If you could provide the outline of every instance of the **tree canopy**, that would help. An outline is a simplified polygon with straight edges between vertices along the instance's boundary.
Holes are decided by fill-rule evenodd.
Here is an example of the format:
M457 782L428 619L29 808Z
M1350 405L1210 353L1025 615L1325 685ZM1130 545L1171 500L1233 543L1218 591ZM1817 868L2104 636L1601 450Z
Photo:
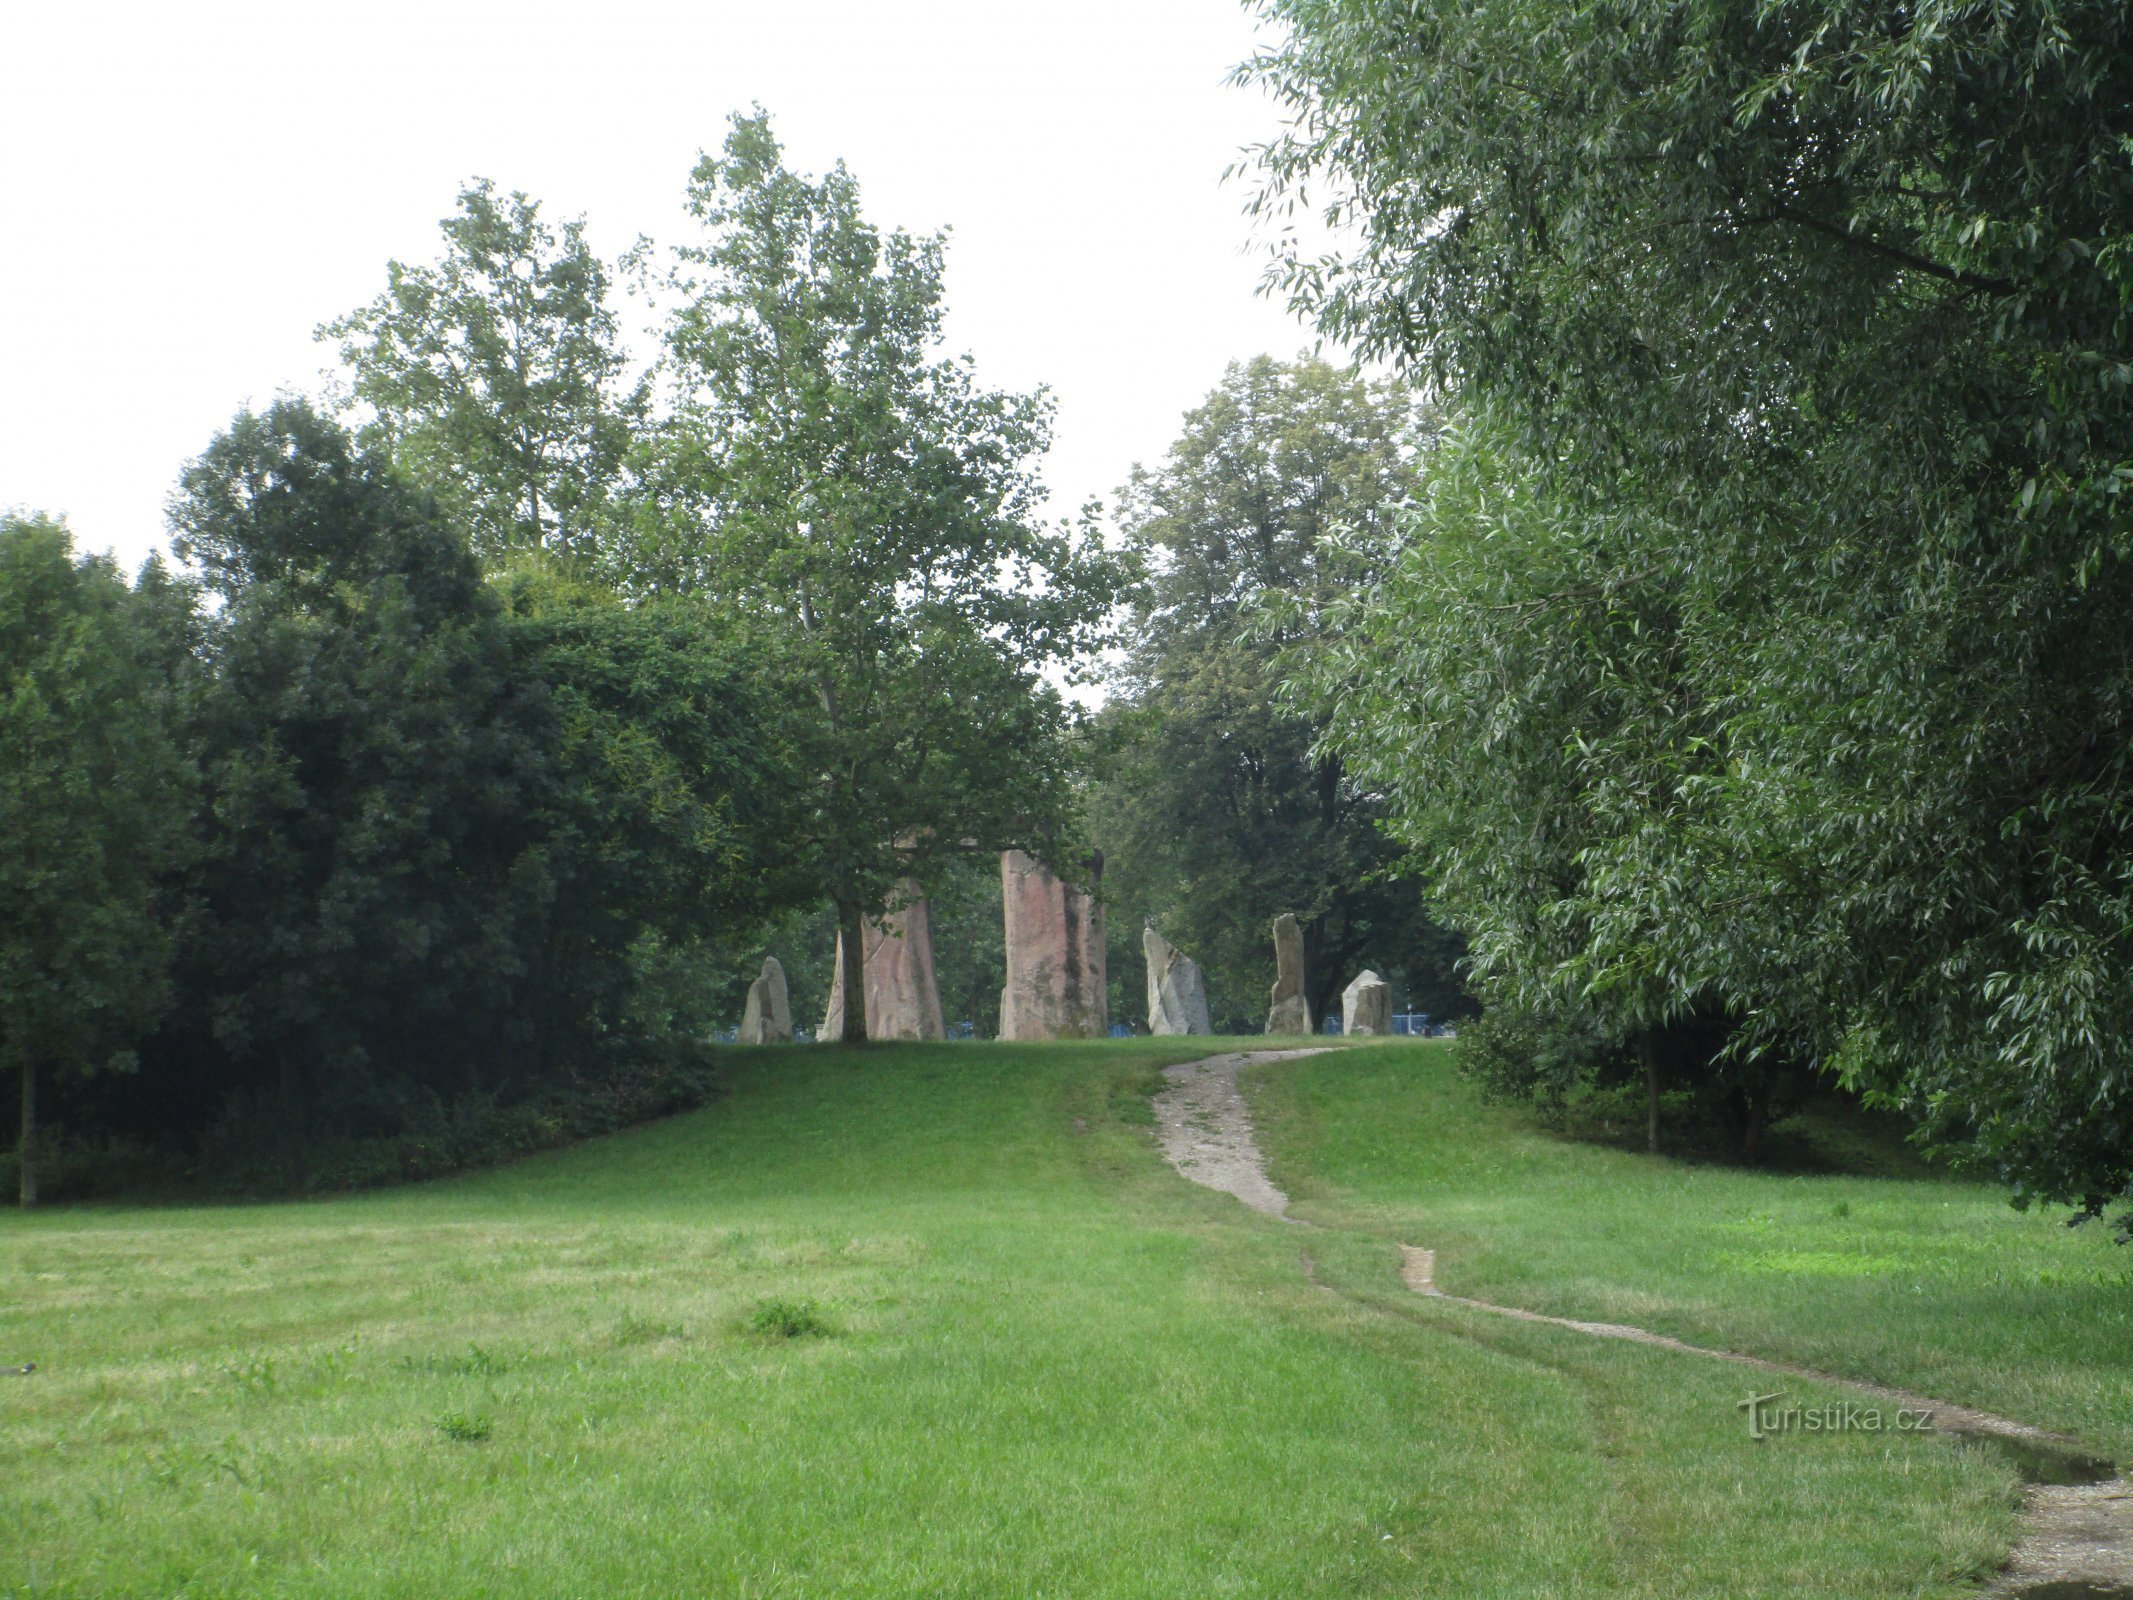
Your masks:
M785 821L784 849L813 867L846 935L847 993L857 993L861 921L948 854L1025 843L1048 850L1064 838L1073 804L1069 710L1044 673L1069 666L1099 637L1122 575L1093 532L1043 527L1033 463L1048 443L1048 401L983 389L967 361L941 355L943 242L869 224L854 179L841 165L817 180L790 172L764 115L736 118L722 150L698 164L688 198L702 238L676 252L671 285L679 303L666 336L672 410L651 444L647 492L635 524L628 583L641 594L698 594L715 601L756 654L805 697L766 738L784 741L810 783Z
M481 554L540 550L588 571L598 564L613 536L628 455L647 401L644 384L630 382L609 297L611 275L585 238L582 218L555 227L541 220L537 202L481 179L462 190L456 214L443 220L444 254L432 264L387 263L388 286L373 302L318 329L319 338L338 342L365 442L389 457L410 480L432 493Z
M1286 38L1249 68L1298 119L1264 154L1264 207L1320 202L1355 232L1325 259L1286 258L1280 280L1328 329L1456 394L1469 441L1389 583L1342 619L1348 643L1310 670L1347 756L1389 791L1441 894L1459 901L1487 979L1642 1028L1716 1005L1739 1021L1736 1055L1817 1059L1903 1103L2029 1194L2096 1209L2128 1186L2130 1048L2116 1021L2133 1001L2133 807L2125 793L2133 662L2120 618L2133 594L2122 491L2133 476L2133 180L2124 157L2133 69L2124 8L2106 4L1857 6L1706 1L1393 6L1374 0L1274 0Z
M1426 916L1418 889L1386 878L1399 853L1381 833L1382 809L1335 750L1318 747L1323 723L1281 703L1280 647L1314 648L1322 608L1366 578L1393 541L1397 516L1416 493L1430 418L1408 389L1307 357L1290 363L1263 357L1232 366L1154 469L1137 468L1119 496L1118 522L1148 575L1136 593L1110 721L1124 741L1109 777L1092 795L1093 824L1108 856L1116 960L1123 971L1138 970L1140 925L1148 919L1200 962L1210 979L1211 1003L1227 1029L1251 1031L1264 1024L1273 917L1293 911L1303 925L1313 1016L1335 1007L1340 989L1366 965L1405 981L1418 1006L1441 1017L1462 1009L1451 942ZM1263 601L1286 597L1282 623L1266 627Z
M622 1095L678 1042L691 1049L715 1021L655 1001L664 954L729 935L795 892L774 847L788 776L758 736L771 697L705 606L684 600L625 606L611 593L535 568L492 583L440 504L304 402L239 416L188 471L171 511L179 546L219 598L177 724L205 789L181 891L191 911L176 960L177 1003L167 1024L142 1046L152 1100L170 1122L197 1127L221 1106L270 1126L246 1151L298 1181L308 1146L358 1132L441 1131L446 1105L515 1104L574 1083Z
M36 1145L38 1080L132 1067L135 1041L161 1018L171 999L170 959L181 908L168 892L170 874L187 858L194 774L174 725L191 636L191 598L153 563L131 587L105 557L75 558L65 526L45 518L0 516L0 905L0 1070L18 1074L21 1085L21 1200L38 1201Z

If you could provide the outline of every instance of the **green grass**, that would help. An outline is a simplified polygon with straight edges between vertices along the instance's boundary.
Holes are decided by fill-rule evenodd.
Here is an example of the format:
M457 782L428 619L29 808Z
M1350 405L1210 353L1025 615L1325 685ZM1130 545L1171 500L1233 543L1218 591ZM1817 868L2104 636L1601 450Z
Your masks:
M1306 1060L1250 1080L1270 1164L1307 1216L1345 1231L1436 1248L1440 1288L1560 1315L1622 1322L1901 1387L2076 1434L2110 1454L2133 1457L2133 1256L2104 1224L2068 1229L2064 1212L2015 1212L2002 1189L1943 1176L1919 1177L1916 1159L1853 1142L1854 1162L1909 1176L1782 1175L1663 1159L1555 1138L1517 1108L1485 1105L1442 1046L1389 1046ZM1842 1146L1858 1132L1857 1122L1809 1129L1823 1149Z
M1784 1335L1826 1360L1841 1340L1775 1290L1881 1282L1799 1270L1865 1227L1868 1258L1907 1250L2024 1273L2029 1292L1970 1301L2003 1347L1905 1305L1903 1330L1857 1327L1861 1364L1901 1352L1936 1375L2003 1373L1977 1350L2061 1348L2026 1326L2040 1300L2089 1321L2094 1360L2069 1336L2051 1382L1974 1397L2018 1410L2048 1391L2123 1416L2102 1345L2125 1332L2121 1259L1955 1185L1740 1178L1557 1143L1475 1103L1430 1047L1378 1046L1277 1069L1259 1084L1284 1180L1331 1229L1295 1229L1176 1179L1155 1154L1146 1099L1157 1065L1206 1052L1208 1041L737 1052L734 1093L705 1110L482 1175L333 1202L193 1209L68 1209L0 1219L0 1365L37 1360L35 1375L0 1379L0 1594L52 1596L1794 1596L1951 1596L1997 1561L2012 1534L2013 1476L1993 1458L1924 1439L1851 1434L1752 1443L1735 1408L1747 1386L1720 1365L1465 1314L1398 1291L1390 1239L1438 1245L1449 1284L1564 1309L1606 1309L1714 1337L1741 1286L1737 1341ZM1638 1196L1672 1207L1662 1227L1750 1263L1691 1269L1633 1231ZM1803 1245L1790 1228L1801 1210L1853 1208ZM1965 1254L1970 1229L2004 1229L2021 1250Z

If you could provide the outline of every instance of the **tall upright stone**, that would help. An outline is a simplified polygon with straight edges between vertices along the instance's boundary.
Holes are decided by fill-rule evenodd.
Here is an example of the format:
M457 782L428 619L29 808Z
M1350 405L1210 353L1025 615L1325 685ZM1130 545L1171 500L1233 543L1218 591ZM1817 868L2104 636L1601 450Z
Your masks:
M903 909L879 919L862 920L862 942L865 1018L870 1040L939 1041L946 1037L936 978L930 906L911 882L902 885L907 902ZM843 940L840 931L828 1009L817 1040L841 1043L845 1032L845 1006Z
M1146 928L1142 937L1147 970L1148 1024L1152 1035L1209 1035L1211 1027L1203 976L1199 967L1152 928Z
M738 1043L750 1045L791 1043L793 1039L787 980L782 966L775 957L767 957L758 978L750 984L738 1037Z
M1272 988L1266 1033L1270 1035L1309 1035L1312 1031L1312 1023L1304 990L1304 951L1300 927L1293 913L1284 913L1275 919L1272 927L1277 965L1277 979Z
M999 1039L1014 1040L1103 1037L1108 1033L1108 1004L1103 909L1095 896L1067 885L1033 857L1019 850L1008 850L1001 856L1006 978L1002 996ZM1100 857L1092 861L1092 876L1101 875Z
M1343 992L1342 1034L1383 1037L1392 1035L1390 986L1373 971L1366 969Z

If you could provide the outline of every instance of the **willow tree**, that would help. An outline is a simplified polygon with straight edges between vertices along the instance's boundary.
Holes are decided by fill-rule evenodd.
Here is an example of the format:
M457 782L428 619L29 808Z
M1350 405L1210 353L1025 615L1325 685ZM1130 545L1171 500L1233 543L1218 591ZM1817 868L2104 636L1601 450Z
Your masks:
M1267 207L1323 201L1351 230L1329 258L1284 260L1280 277L1325 327L1459 395L1493 478L1441 503L1460 540L1417 539L1400 580L1355 614L1354 654L1325 664L1354 758L1405 800L1420 839L1462 813L1478 848L1519 833L1507 797L1538 788L1575 837L1546 876L1491 875L1446 852L1488 972L1649 1023L1715 1003L1741 1020L1744 1050L1799 1051L1907 1104L2018 1187L2094 1211L2133 1182L2133 794L2132 541L2124 502L2133 477L2133 194L2126 167L2133 17L2103 0L1862 6L1823 0L1268 0L1284 38L1245 71L1288 102L1292 127L1264 153Z
M1073 788L1072 715L1046 673L1067 672L1101 634L1121 573L1092 531L1044 527L1034 463L1049 443L1049 400L982 387L969 360L943 354L943 238L877 228L863 216L857 183L841 164L815 180L789 170L765 115L736 117L721 151L700 160L687 192L699 238L674 253L670 284L677 306L665 336L672 413L654 437L632 546L632 583L642 591L694 591L718 602L791 701L764 739L784 742L811 783L789 819L788 849L815 872L842 928L847 995L860 993L861 924L948 852L1022 844L1056 850L1069 820ZM862 1007L847 1008L847 1038L863 1038Z

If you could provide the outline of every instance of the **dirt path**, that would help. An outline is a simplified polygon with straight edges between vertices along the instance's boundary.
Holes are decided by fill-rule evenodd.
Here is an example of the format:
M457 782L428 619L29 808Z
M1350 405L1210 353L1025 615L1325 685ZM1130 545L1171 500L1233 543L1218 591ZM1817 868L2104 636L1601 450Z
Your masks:
M1992 1414L1832 1373L1737 1352L1698 1346L1633 1326L1575 1320L1446 1293L1435 1286L1435 1252L1401 1244L1403 1282L1415 1293L1485 1313L1559 1327L1588 1336L1617 1339L1859 1391L1900 1407L1930 1411L1933 1430L1953 1437L1978 1439L2007 1450L2029 1481L2022 1536L2006 1568L1982 1595L2013 1600L2133 1600L2133 1487L2108 1463L2086 1455L2077 1440ZM1288 1196L1270 1183L1237 1078L1241 1068L1321 1053L1320 1049L1237 1052L1164 1069L1170 1084L1154 1101L1164 1154L1182 1177L1232 1195L1254 1209L1287 1220Z
M1288 1197L1268 1180L1237 1079L1240 1068L1324 1053L1325 1047L1237 1052L1165 1068L1164 1075L1171 1085L1153 1099L1164 1155L1183 1176L1204 1186L1228 1193L1257 1211L1286 1219Z

